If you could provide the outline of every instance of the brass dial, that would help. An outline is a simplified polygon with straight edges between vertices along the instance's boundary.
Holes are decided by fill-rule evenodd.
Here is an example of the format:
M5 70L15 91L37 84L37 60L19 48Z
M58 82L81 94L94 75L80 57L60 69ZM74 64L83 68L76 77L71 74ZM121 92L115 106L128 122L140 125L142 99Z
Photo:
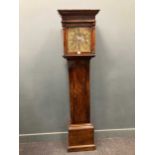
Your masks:
M67 32L68 32L68 52L71 53L77 53L79 54L83 52L91 52L91 28L79 27L77 28L69 28Z

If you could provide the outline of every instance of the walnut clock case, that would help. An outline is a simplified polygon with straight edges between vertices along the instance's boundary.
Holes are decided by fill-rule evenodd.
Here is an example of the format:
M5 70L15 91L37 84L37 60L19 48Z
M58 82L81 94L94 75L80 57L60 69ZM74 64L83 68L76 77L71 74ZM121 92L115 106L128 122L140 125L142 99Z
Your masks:
M62 20L63 31L64 37L64 58L66 58L68 62L69 79L70 97L70 117L71 115L70 121L68 137L68 151L80 151L95 150L96 148L94 141L94 128L90 121L90 80L89 76L90 68L90 59L95 56L95 17L99 10L57 10L61 16Z

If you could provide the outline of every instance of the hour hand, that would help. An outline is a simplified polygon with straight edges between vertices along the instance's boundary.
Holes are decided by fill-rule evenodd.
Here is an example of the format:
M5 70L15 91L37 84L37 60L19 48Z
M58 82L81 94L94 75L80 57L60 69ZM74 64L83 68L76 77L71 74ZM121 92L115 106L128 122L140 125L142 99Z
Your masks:
M77 36L77 40L83 42L84 42L84 38L81 36Z

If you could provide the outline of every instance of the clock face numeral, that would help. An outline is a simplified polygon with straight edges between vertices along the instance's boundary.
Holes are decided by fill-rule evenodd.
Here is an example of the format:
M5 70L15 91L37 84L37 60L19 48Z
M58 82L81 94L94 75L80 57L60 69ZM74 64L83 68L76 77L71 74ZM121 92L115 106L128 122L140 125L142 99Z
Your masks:
M69 28L67 32L68 40L67 47L68 45L68 53L75 53L79 54L83 52L83 53L86 52L91 52L91 28L87 28L81 27L83 28L79 27L81 28L77 27L79 28Z

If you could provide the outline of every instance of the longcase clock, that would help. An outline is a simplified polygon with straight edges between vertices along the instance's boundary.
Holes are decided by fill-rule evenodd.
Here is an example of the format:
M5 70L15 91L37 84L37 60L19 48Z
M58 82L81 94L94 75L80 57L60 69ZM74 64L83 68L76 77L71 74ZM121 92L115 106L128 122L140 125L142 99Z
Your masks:
M95 17L99 10L58 10L58 11L62 18L63 33L64 39L64 58L66 58L68 63L69 78L70 102L70 122L68 131L68 151L80 151L95 150L96 148L94 141L94 128L90 121L90 79L89 75L90 69L90 59L95 56Z

